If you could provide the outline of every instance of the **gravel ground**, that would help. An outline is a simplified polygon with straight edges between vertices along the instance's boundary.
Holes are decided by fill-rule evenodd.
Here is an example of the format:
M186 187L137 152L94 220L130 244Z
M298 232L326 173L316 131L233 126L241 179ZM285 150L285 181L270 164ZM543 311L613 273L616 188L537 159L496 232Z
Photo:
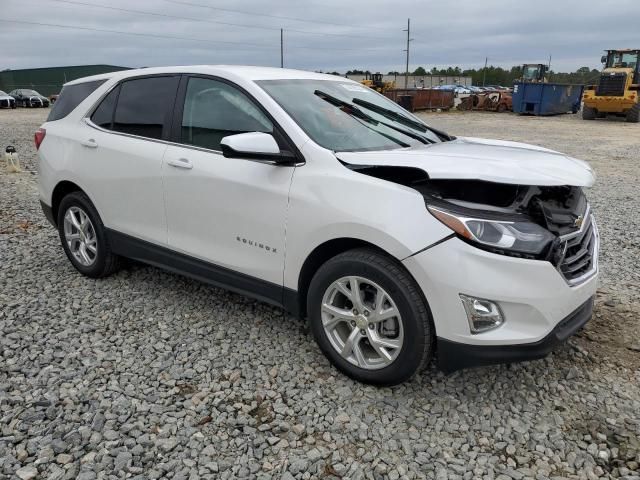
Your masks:
M532 118L501 114L427 114L429 122L454 134L521 140L558 149L591 162L600 179L589 195L598 215L602 239L602 284L594 317L586 329L546 359L530 363L468 370L446 377L432 366L412 381L395 388L376 388L358 384L337 373L319 352L306 325L265 304L137 264L110 278L97 281L79 276L65 258L56 234L39 212L35 173L0 174L0 477L5 478L218 478L403 478L470 479L623 478L640 480L640 295L638 223L640 203L637 184L640 173L639 126L616 122L584 122L575 116ZM14 143L28 169L34 170L33 130L44 120L45 111L0 111L0 147Z

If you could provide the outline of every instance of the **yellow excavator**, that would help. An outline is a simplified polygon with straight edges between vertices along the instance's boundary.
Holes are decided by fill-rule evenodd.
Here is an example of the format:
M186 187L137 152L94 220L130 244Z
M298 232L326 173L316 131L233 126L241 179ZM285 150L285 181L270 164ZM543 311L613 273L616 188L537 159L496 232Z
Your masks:
M627 122L640 123L640 49L619 49L617 50L606 50L607 54L601 57L604 68L601 73L598 85L590 85L586 87L583 97L584 102L582 116L586 120L592 120L596 118L603 118L609 115L624 116Z
M370 73L366 72L365 75L365 79L362 80L361 83L366 86L374 89L380 93L382 93L386 91L395 89L395 81L385 82L381 73Z

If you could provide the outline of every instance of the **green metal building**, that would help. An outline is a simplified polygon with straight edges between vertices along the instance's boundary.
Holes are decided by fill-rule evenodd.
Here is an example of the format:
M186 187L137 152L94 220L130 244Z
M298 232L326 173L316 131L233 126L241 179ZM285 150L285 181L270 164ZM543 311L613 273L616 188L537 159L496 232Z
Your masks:
M126 67L116 66L110 65L83 65L79 66L70 66L0 71L0 89L8 93L13 90L19 88L28 88L33 89L45 96L59 93L64 83L75 79L98 74L129 69Z

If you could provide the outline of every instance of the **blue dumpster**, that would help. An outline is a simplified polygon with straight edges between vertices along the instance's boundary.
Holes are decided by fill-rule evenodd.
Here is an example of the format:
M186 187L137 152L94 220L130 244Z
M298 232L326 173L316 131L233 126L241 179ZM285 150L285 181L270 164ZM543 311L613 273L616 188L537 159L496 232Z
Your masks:
M582 94L584 89L584 85L577 85L550 83L538 83L516 82L513 88L513 111L521 114L544 115L551 115L569 113L577 113L580 109Z

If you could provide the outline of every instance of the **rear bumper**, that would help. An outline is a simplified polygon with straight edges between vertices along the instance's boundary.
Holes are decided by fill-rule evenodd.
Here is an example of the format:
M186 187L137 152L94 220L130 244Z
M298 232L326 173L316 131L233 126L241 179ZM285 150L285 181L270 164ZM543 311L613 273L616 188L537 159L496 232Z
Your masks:
M438 338L438 361L439 367L444 373L449 373L466 368L505 363L512 363L533 360L542 358L549 354L557 345L565 341L584 326L592 316L594 297L592 297L565 318L544 338L536 342L524 344L508 345L473 345L455 342L442 338Z

